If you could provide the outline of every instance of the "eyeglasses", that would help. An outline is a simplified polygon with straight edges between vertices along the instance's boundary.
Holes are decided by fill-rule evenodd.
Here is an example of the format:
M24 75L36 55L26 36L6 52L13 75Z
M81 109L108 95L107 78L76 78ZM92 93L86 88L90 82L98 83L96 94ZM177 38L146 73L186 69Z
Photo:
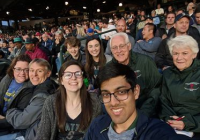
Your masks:
M66 79L71 79L73 75L77 78L82 78L83 72L81 71L77 71L75 72L65 72L63 73L63 77Z
M103 92L99 95L100 101L103 103L109 103L111 100L111 95L113 95L118 101L122 101L128 99L128 92L133 88L131 88L127 89L119 90L113 93L109 93Z
M13 68L16 73L19 73L23 71L24 73L28 73L29 71L29 69L27 68L23 69L19 68Z
M125 49L125 48L128 43L124 44L120 44L119 46L111 46L112 51L113 50L117 50L118 48L121 49Z

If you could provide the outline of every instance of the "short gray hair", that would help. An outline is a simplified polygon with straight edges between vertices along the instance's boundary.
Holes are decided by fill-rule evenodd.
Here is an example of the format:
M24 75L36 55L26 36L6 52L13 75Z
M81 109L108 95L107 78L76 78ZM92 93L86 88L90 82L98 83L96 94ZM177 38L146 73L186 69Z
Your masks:
M115 34L111 37L110 42L110 46L111 48L111 43L113 38L117 37L115 36L120 36L124 38L125 39L125 43L129 43L130 42L127 34L123 32L120 32Z
M174 38L172 38L168 41L168 45L170 53L172 56L173 47L180 48L185 48L187 47L191 49L194 54L196 54L200 51L199 50L198 44L195 39L192 39L194 38L188 35L180 35L182 36L178 36Z
M44 59L40 58L35 58L37 59L33 59L29 64L29 68L33 63L36 63L40 66L46 67L44 68L48 71L51 71L51 67L48 61Z

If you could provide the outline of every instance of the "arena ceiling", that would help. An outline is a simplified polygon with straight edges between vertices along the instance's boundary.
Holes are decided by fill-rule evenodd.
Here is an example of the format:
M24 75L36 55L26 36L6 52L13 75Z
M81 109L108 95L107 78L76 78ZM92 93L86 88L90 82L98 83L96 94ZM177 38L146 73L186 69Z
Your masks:
M70 11L73 13L72 9L73 10L78 11L78 15L83 15L84 12L89 12L96 13L98 8L99 9L104 13L115 10L119 7L119 3L122 2L124 6L125 5L134 4L138 4L143 5L141 4L146 4L146 0L135 1L133 0L0 0L0 20L21 20L29 18L29 19L38 18L45 18L62 17L71 16ZM65 2L68 2L68 5L65 5ZM86 6L86 9L82 8Z

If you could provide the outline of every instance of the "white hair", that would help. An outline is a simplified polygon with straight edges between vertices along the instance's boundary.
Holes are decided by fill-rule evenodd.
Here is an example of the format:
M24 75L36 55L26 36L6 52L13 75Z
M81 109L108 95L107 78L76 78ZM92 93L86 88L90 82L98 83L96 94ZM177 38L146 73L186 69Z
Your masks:
M124 38L125 39L125 43L129 43L130 42L127 34L123 32L120 32L115 34L111 37L110 42L110 46L111 48L111 43L114 37L115 38L116 36L120 36Z
M194 38L188 35L180 35L182 36L178 36L174 38L172 38L168 41L168 45L170 53L172 56L172 52L174 47L179 48L190 48L194 54L196 54L200 51L199 50L198 44L195 39L192 39Z

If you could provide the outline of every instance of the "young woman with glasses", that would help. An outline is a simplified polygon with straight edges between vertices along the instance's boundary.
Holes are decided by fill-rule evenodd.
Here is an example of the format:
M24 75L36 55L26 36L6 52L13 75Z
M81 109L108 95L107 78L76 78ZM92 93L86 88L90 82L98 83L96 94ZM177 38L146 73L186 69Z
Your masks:
M108 62L112 59L112 57L108 55L104 55L104 52L103 47L101 41L98 37L99 36L93 35L95 36L88 37L87 42L86 40L86 45L85 49L86 57L85 72L86 70L87 77L89 80L89 84L88 89L89 91L93 91L93 90L98 88L95 81L98 74L99 69L105 65Z
M42 111L42 117L39 128L37 134L37 138L35 139L42 140L50 140L59 139L57 140L66 139L82 139L87 129L93 118L100 114L101 110L101 106L99 101L98 101L97 97L92 94L87 93L86 87L83 82L84 72L81 64L75 60L71 60L64 63L61 67L59 74L59 88L56 94L48 98L45 102L44 107Z

